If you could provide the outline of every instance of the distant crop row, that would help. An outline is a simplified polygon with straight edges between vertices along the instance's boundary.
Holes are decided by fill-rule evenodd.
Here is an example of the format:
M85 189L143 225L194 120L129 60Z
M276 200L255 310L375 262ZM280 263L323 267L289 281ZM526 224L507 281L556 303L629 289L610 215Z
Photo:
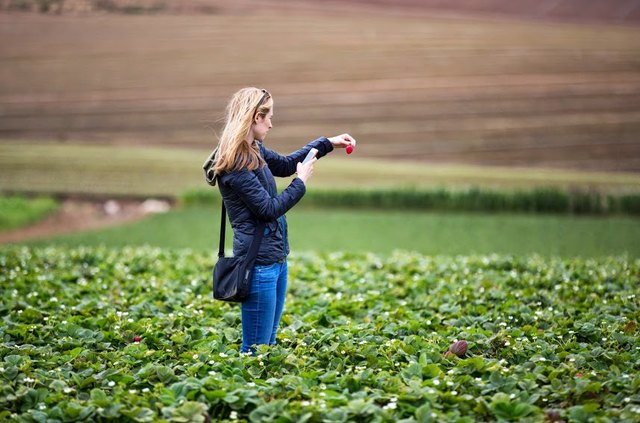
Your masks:
M453 189L441 188L407 189L325 190L310 189L306 194L302 203L306 206L409 210L473 211L486 212L511 212L589 214L598 215L615 214L640 215L640 194L608 194L595 191L565 190L554 188L535 188L528 190L508 191L474 187L470 189ZM180 198L185 205L220 203L220 196L217 190L200 189L186 192Z
M84 2L73 3L62 0L10 0L1 5L2 8L11 11L30 11L50 14L77 13L85 13L93 11L105 11L109 12L133 14L156 13L165 9L166 5L164 1L159 0L155 2L141 2L144 4L136 4L136 2L120 2L112 0L91 0Z
M621 258L594 260L561 260L536 257L485 256L449 258L397 253L385 259L372 254L299 255L290 259L290 288L277 346L260 348L256 356L239 356L240 328L239 307L212 301L209 275L213 258L192 252L146 248L102 249L13 248L0 250L0 297L0 419L29 422L62 421L219 421L290 422L351 421L408 422L543 421L637 421L640 416L640 343L638 339L640 261ZM468 350L460 357L443 354L455 340L467 340Z

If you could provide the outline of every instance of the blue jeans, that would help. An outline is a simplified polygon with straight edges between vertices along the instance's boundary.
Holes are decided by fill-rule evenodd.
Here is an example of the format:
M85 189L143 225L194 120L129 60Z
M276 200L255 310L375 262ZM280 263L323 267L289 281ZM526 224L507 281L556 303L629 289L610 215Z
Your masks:
M255 265L249 297L241 306L242 310L242 341L241 352L254 352L253 345L276 345L276 335L284 305L287 287L287 262L267 265Z

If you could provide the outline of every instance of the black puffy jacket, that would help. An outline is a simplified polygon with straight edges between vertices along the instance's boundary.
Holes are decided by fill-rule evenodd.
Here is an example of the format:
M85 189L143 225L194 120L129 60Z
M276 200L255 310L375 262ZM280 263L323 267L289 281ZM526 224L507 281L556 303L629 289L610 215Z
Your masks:
M297 163L301 162L312 147L318 150L316 157L320 158L333 150L331 142L322 136L287 156L283 156L265 147L259 142L260 151L267 165L266 167L252 171L246 170L238 170L218 175L218 185L234 232L233 249L234 256L246 255L252 240L257 221L262 220L266 223L265 232L255 264L264 265L283 261L289 253L286 219L284 215L302 198L306 190L304 183L299 178L295 178L288 187L278 194L274 176L288 177L296 173Z

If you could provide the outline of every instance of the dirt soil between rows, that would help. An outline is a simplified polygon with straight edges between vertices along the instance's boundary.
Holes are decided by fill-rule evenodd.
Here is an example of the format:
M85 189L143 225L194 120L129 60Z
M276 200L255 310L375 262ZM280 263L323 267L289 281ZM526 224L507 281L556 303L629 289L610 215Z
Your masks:
M150 213L142 201L130 200L113 202L90 200L67 199L63 201L59 210L40 221L28 226L15 229L0 233L0 244L14 243L57 235L96 229L128 223L141 219Z

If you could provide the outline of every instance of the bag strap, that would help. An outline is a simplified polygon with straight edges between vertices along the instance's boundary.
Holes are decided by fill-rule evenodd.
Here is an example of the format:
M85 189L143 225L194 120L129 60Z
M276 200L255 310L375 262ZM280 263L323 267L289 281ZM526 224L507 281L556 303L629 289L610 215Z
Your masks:
M256 226L253 238L247 254L247 259L252 260L256 257L264 234L265 224L263 221L259 221ZM222 200L221 213L221 220L220 237L218 257L223 259L224 255L225 240L226 224L226 208Z
M223 201L222 200L221 217L220 237L219 244L219 248L218 257L220 258L224 257L225 238L226 224L226 209Z

